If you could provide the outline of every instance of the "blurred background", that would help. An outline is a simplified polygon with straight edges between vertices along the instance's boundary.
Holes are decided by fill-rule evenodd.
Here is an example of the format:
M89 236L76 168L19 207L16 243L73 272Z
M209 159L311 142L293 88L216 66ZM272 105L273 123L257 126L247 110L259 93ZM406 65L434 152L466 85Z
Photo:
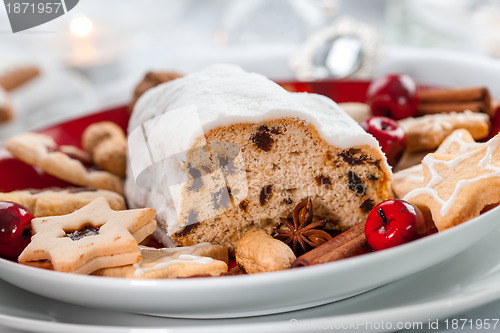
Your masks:
M344 29L338 25L341 20L348 18L351 25L347 29L367 38L361 45L345 46L356 57L345 60L347 64L359 61L359 55L365 70L357 73L359 77L368 78L390 70L384 62L392 58L391 70L411 70L397 61L399 54L421 58L442 53L483 59L496 64L500 55L500 0L250 0L151 0L145 1L123 0L80 0L77 6L65 15L43 25L15 34L11 32L5 7L0 6L0 71L13 60L35 64L41 69L41 76L10 93L16 118L7 124L0 125L0 140L20 130L38 128L84 114L128 103L134 87L148 70L173 70L183 73L191 72L215 62L228 62L237 64L248 70L262 73L276 80L293 80L301 75L291 64L292 59L307 51L307 41L328 27L336 31ZM310 60L316 66L329 57L317 58ZM344 71L342 76L355 78L357 74ZM456 84L463 84L458 77Z

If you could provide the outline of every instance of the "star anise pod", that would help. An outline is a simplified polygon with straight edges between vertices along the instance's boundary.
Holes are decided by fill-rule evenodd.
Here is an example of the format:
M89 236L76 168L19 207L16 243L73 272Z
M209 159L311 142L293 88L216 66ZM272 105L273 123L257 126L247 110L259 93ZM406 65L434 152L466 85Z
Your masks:
M312 201L310 197L307 197L296 206L293 212L293 218L280 218L282 226L276 229L273 237L284 242L291 247L294 253L298 256L324 243L332 238L326 231L321 230L325 225L328 219L313 222L313 214Z

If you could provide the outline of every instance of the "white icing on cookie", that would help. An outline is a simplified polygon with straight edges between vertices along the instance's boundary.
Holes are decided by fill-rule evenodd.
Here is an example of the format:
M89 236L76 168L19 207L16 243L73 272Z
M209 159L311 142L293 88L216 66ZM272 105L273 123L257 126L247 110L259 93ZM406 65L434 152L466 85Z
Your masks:
M393 175L393 179L394 181L398 180L402 180L415 183L423 183L424 181L423 170L422 164L418 164L406 169L397 172Z
M479 143L472 141L465 141L463 135L463 131L459 130L456 130L446 138L436 151L438 153L447 153L450 147L454 144L458 144L458 149L457 153L462 153L474 149L478 147Z
M136 276L140 276L150 271L167 267L174 264L211 264L215 260L209 257L204 257L192 255L192 254L181 253L177 255L174 254L169 258L153 266L149 267L142 267L140 262L134 264L135 271L134 274Z
M165 248L155 248L147 247L139 245L139 249L142 251L155 252L162 255L172 255L181 252L185 254L191 254L196 250L199 248L209 246L212 244L208 242L203 242L190 246L177 247Z
M454 112L435 114L431 114L419 117L402 119L399 123L406 132L413 128L418 128L419 131L426 132L441 132L450 130L457 126L455 124L466 124L470 122L475 122L479 121L488 123L489 117L486 113L476 113L469 110L462 112Z
M500 141L500 138L493 138L486 143L475 149L448 161L438 160L433 155L428 155L423 159L422 163L426 165L430 173L431 178L427 184L422 188L414 189L404 196L403 200L408 200L418 195L429 195L437 202L441 205L440 213L442 217L448 214L450 209L454 204L459 193L462 189L480 180L500 176L500 167L493 165L491 159L494 152L497 148ZM441 198L438 192L434 188L437 184L441 183L444 179L436 169L436 164L442 164L448 169L453 169L463 162L477 154L486 148L486 152L479 162L477 166L485 171L493 171L470 179L462 179L458 181L452 193L448 199Z

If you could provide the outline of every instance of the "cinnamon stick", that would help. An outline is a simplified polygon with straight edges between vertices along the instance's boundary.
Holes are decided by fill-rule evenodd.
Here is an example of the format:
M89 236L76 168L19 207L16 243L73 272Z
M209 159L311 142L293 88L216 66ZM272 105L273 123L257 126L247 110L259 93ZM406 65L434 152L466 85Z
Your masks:
M339 235L329 241L306 253L295 260L292 265L292 268L319 264L347 258L372 251L367 243L364 230L365 228L365 222L361 222Z
M491 97L487 87L472 87L474 88L454 89L422 90L419 93L419 98L418 115L423 115L447 112L462 112L466 110L470 110L474 112L484 112L493 117L495 109L491 105Z
M448 102L453 101L457 102L464 101L475 101L482 100L487 97L489 97L489 93L487 87L472 87L474 88L454 89L446 89L424 90L419 92L420 103L429 103Z
M478 113L479 112L486 112L486 105L482 102L448 102L446 103L428 103L420 104L418 108L418 115L425 115L441 113L458 112L462 112L468 110Z

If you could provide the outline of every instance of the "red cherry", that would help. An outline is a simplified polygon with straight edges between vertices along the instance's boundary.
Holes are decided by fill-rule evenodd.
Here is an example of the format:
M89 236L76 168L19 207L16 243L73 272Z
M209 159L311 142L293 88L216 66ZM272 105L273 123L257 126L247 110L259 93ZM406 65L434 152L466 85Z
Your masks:
M377 79L372 82L368 88L367 95L367 103L371 108L373 115L389 117L398 120L410 117L416 116L419 102L417 92L417 86L415 82L410 76L402 74L390 74Z
M397 199L391 199L383 202L375 206L368 216L365 227L365 234L368 244L376 251L401 245L436 232L434 225L429 225L421 211L416 207L406 201Z
M31 221L33 217L30 211L25 207L19 204L11 202L4 201L0 203L0 257L11 260L16 260L20 254L28 244L31 238Z
M397 122L392 119L384 117L373 116L360 123L361 127L367 132L373 135L378 141L382 150L385 154L390 165L395 166L399 161L403 155L406 145L407 136L404 130Z

